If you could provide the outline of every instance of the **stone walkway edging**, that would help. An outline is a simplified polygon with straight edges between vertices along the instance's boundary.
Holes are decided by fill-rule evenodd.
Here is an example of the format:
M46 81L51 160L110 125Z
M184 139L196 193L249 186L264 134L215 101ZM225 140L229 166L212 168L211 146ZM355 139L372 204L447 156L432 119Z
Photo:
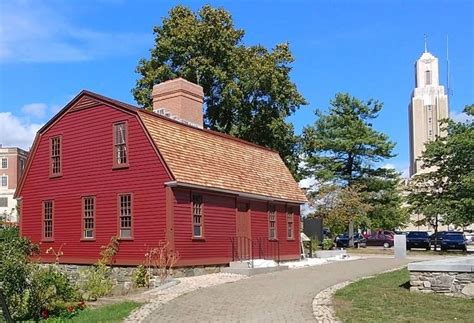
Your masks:
M232 282L248 278L247 276L234 274L218 273L205 275L181 278L177 279L179 283L164 289L154 289L140 295L140 299L135 299L135 301L146 302L143 306L133 311L124 321L126 323L132 323L141 322L146 318L154 311L158 309L163 305L182 295L186 294L198 289L209 287Z
M336 291L358 281L366 279L375 277L376 275L371 275L363 277L353 280L349 280L332 286L322 291L316 295L313 299L312 306L313 310L313 314L317 322L325 323L334 322L338 323L342 322L336 317L332 302L333 295L337 292ZM396 271L406 267L407 266L401 266L396 268L381 272L377 275L381 274Z

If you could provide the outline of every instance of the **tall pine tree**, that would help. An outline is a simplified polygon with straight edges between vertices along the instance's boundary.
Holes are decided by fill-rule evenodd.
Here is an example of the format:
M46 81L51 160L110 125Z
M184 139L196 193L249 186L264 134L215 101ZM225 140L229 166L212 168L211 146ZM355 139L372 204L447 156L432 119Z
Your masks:
M401 215L401 197L397 189L399 182L399 175L392 170L375 166L386 159L394 156L392 152L395 144L389 140L388 135L375 130L370 122L377 117L382 107L382 103L374 100L362 101L346 93L338 93L330 103L330 107L328 113L316 112L318 119L314 124L303 129L303 139L302 148L305 162L304 171L305 176L315 178L319 187L323 187L327 185L336 185L343 188L357 186L357 190L351 193L353 199L355 193L361 194L361 199L372 207L366 211L366 218L374 224L395 227L406 222L406 216ZM391 223L387 218L393 215L398 215ZM353 222L349 220L348 225Z

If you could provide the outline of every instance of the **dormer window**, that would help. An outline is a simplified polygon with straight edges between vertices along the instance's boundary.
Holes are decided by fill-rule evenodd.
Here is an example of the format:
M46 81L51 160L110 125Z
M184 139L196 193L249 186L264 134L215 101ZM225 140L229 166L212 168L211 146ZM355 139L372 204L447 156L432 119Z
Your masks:
M114 167L124 167L128 166L128 162L127 139L127 122L121 122L113 124L114 132L113 130L114 136Z

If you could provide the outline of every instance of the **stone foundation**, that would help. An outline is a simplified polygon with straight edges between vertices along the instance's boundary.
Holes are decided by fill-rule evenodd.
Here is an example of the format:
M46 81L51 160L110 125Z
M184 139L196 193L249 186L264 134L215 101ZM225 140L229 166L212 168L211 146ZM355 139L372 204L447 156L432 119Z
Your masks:
M425 293L438 293L451 296L455 296L474 299L474 258L470 257L465 258L447 259L409 264L408 269L410 272L410 291Z
M440 293L451 296L459 296L474 299L474 273L444 272L410 272L410 291L426 293Z
M113 295L124 295L134 290L132 279L133 272L136 267L134 266L112 266L112 278L115 285L112 292ZM171 276L175 278L196 276L221 272L221 266L206 266L202 267L189 267L173 268ZM83 265L61 264L59 266L68 276L72 281L81 284L82 277L80 272L85 270L91 265ZM150 286L154 286L159 285L159 279L155 275L150 281Z

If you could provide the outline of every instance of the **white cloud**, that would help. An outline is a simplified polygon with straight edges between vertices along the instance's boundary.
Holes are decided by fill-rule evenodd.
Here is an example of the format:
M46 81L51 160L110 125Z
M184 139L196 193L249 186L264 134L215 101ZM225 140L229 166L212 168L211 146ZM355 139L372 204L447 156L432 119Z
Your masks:
M11 2L2 4L0 26L0 62L52 62L83 61L106 57L129 54L148 43L153 39L151 34L122 33L98 31L75 25L66 19L58 4L53 7L50 2L49 8L44 2L20 1L22 2Z
M404 178L408 178L409 176L409 165L407 164L398 164L396 165L391 163L387 163L383 165L382 168L387 169L393 169L401 173L401 177Z
M472 116L468 116L466 113L462 112L451 111L450 114L450 118L456 122L461 122L472 121L473 119L473 117Z
M21 110L25 115L31 116L31 115L35 117L40 118L44 117L48 107L46 104L42 103L30 103L32 104L27 104L22 107Z
M388 163L384 165L383 164L382 168L387 169L396 169L395 165L390 163Z
M28 123L21 121L18 117L14 116L11 112L0 112L0 143L4 146L13 146L18 147L29 150L32 144L37 131L41 128L41 124L32 123Z

